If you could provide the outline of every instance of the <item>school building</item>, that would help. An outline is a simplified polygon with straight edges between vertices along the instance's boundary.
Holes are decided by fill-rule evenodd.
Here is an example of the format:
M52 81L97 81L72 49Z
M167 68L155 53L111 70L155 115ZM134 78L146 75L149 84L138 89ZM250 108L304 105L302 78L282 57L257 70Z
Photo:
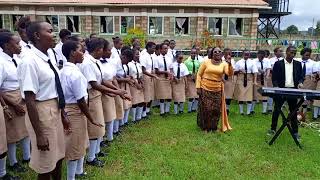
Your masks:
M51 0L0 0L0 28L4 28L14 30L14 25L19 18L26 15L31 16L32 19L37 20L48 21L54 28L57 33L60 29L67 28L75 34L81 34L85 36L94 33L108 38L114 36L124 36L130 28L141 28L149 38L158 41L169 39L176 39L178 48L189 47L195 39L201 38L203 32L207 30L213 35L219 38L229 39L246 38L257 38L257 26L259 14L258 10L270 8L264 0L52 0Z

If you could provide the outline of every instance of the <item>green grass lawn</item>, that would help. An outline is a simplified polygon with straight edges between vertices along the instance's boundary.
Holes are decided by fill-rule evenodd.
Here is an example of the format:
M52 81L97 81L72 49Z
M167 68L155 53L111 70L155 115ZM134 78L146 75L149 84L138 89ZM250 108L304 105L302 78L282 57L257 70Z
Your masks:
M122 134L116 138L108 150L109 156L103 159L106 163L104 168L97 168L85 167L89 179L209 179L310 179L320 179L320 152L319 133L314 130L301 128L300 133L302 137L303 151L298 148L289 134L288 129L283 132L274 145L270 146L266 143L270 138L265 134L270 125L271 120L271 116L264 116L259 113L261 109L257 108L255 116L240 116L238 113L238 107L234 104L231 111L230 119L233 130L227 133L204 133L196 126L196 114L185 114L177 116L171 115L165 118L161 118L157 113L149 120L143 121L136 125L132 125L124 129ZM35 174L29 172L22 175L22 179L36 179ZM64 177L67 172L64 168Z

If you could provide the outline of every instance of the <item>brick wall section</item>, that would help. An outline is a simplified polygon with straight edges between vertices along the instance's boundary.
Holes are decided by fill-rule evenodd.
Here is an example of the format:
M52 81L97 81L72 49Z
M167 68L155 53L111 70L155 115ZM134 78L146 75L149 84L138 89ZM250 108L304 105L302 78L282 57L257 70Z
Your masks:
M135 16L135 27L141 29L142 29L142 16Z
M60 29L66 29L66 16L59 16L59 23Z
M197 34L197 29L200 29L201 31L201 27L199 28L197 20L198 20L198 17L193 17L189 18L190 23L189 21L190 28L189 26L189 35L196 36Z
M100 32L100 16L93 16L92 19L92 32L95 33L99 34Z
M82 34L83 32L87 34L89 34L93 32L93 16L81 16L81 23L80 25L82 26L81 30ZM99 32L99 26L96 30L96 31L98 30Z
M119 21L120 17L119 16L115 16L114 19L115 35L116 34L120 34L120 28Z

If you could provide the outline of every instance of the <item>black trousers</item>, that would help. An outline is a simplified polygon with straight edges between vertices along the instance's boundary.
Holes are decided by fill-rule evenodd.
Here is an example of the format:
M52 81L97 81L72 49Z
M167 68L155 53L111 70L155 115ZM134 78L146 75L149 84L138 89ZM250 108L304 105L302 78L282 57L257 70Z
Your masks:
M275 103L274 107L274 111L272 116L272 120L271 129L272 130L276 131L277 127L278 119L280 114L281 108L285 102L287 102L289 106L289 108L290 114L296 108L298 99L294 98L286 98L276 97L278 98L274 98L274 103ZM297 115L297 111L295 111L293 115L293 117L291 121L291 126L294 133L298 133L298 124Z

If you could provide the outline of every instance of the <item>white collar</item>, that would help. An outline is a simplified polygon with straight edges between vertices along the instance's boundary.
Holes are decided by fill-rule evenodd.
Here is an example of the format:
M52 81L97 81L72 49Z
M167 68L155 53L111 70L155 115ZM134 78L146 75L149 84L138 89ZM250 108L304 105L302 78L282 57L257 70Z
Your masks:
M45 54L35 47L36 46L30 45L31 49L35 51L32 51L39 57L45 61L46 61L47 63L50 58L49 59L48 55Z

